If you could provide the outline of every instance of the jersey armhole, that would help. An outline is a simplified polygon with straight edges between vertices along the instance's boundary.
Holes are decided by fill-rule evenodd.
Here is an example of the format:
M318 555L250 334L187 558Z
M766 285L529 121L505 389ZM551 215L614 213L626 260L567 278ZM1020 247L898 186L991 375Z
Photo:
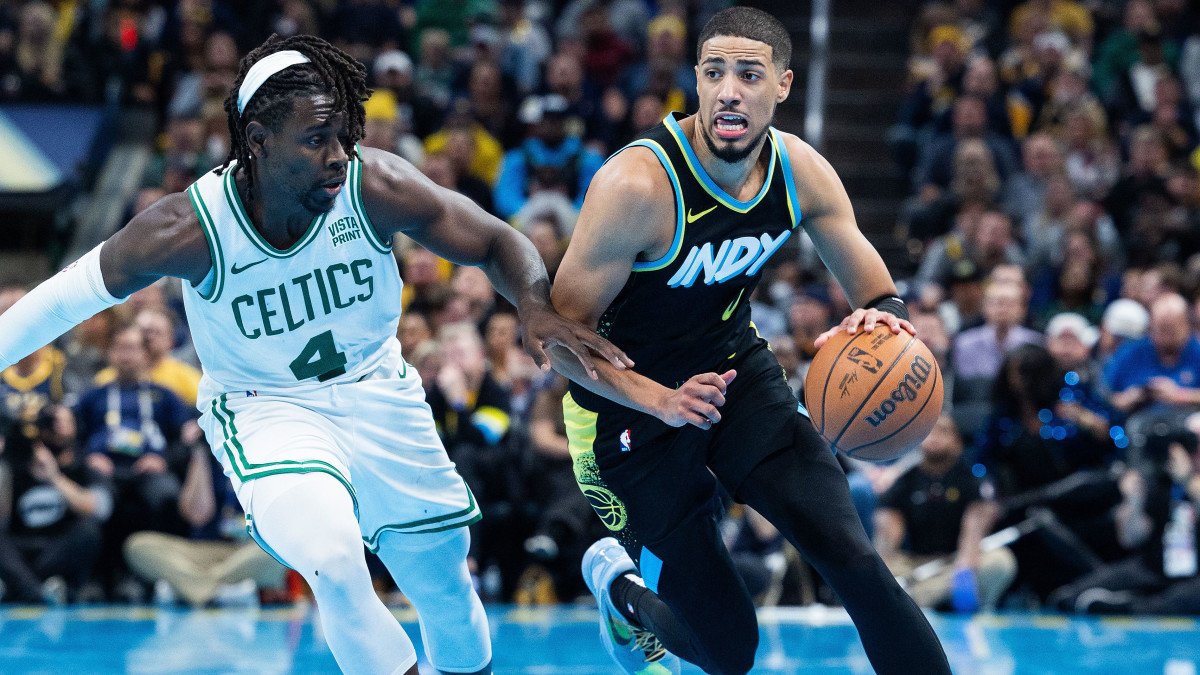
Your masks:
M771 131L772 137L778 150L786 188L788 209L792 222L792 228L798 226L802 218L802 214L798 200L792 168L788 152L784 140L773 127Z
M210 259L210 271L200 283L191 287L202 299L216 304L223 289L224 273L224 258L216 227L201 195L197 183L188 188L187 193L197 216L208 247Z
M683 196L678 176L665 151L659 143L650 139L640 139L629 144L613 155L613 157L626 149L636 146L646 147L654 153L665 170L672 185L676 209L676 224L672 243L666 254L657 260L646 262L634 262L632 268L633 272L655 271L666 267L677 257L683 242L685 225Z
M392 248L391 243L382 241L366 211L362 194L362 172L364 163L362 159L361 146L355 145L359 158L351 160L348 179L352 207L362 220L360 226L367 240L379 253L390 254Z

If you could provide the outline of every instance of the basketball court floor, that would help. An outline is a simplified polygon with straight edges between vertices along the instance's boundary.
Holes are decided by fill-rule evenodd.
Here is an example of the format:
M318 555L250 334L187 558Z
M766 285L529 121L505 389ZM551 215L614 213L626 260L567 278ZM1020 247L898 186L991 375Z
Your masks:
M245 673L249 674L338 673L312 612L304 608L284 608L192 611L120 606L98 606L66 609L11 607L0 609L0 673L64 675ZM1191 618L1071 618L1054 615L1002 614L966 618L933 614L930 619L947 648L955 674L964 675L1064 675L1093 674L1130 675L1196 675L1200 666L1200 625ZM491 606L495 675L616 675L598 640L594 607L526 608ZM760 611L761 639L755 675L868 674L872 672L845 612L818 607ZM414 613L397 610L396 615L419 642ZM424 662L421 673L434 673ZM685 666L686 674L702 672ZM918 663L909 672L920 675Z

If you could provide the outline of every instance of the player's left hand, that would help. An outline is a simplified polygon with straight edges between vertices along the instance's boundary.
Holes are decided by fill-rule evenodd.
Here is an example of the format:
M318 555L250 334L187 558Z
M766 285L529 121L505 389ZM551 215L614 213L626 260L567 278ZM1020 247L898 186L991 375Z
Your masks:
M916 336L916 329L909 321L901 319L890 313L876 309L859 308L846 317L841 323L818 336L814 342L815 348L820 349L828 340L839 332L853 334L857 332L860 326L868 333L873 331L878 323L882 323L889 326L894 334L899 334L902 330Z
M566 348L578 359L592 379L599 379L592 352L598 354L619 370L631 367L635 364L623 351L582 324L565 318L556 313L549 305L537 303L525 308L520 317L522 324L524 348L543 371L548 371L551 366L546 350L558 346Z

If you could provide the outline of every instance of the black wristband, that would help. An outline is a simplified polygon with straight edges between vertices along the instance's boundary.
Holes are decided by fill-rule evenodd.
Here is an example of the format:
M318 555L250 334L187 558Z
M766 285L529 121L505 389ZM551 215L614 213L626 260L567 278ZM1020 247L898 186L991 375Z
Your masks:
M905 304L901 298L895 295L887 294L876 298L865 305L864 308L869 309L875 309L893 314L895 317L905 320L909 320L909 313Z

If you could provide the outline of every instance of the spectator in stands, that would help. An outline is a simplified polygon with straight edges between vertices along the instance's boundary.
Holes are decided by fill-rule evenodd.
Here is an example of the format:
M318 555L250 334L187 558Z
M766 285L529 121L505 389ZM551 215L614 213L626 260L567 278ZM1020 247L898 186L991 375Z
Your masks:
M601 24L629 49L639 50L646 42L647 27L651 18L646 4L638 0L572 0L564 6L555 23L554 32L556 38L560 43L564 41L586 43L589 38L588 11L595 9L592 24Z
M435 131L442 121L442 113L430 99L418 93L415 83L413 62L407 53L399 50L390 50L379 54L373 63L372 70L375 80L375 92L385 90L391 93L397 106L397 124L399 132L412 134L419 138L425 138Z
M178 527L176 507L180 486L178 478L169 470L166 457L168 446L181 440L194 441L202 434L193 420L194 413L169 390L146 380L149 358L145 338L137 325L128 325L115 332L108 356L117 376L112 382L83 394L76 408L80 442L86 454L87 465L113 481L117 494L113 517L106 525L105 548L100 559L110 572L117 573L122 542L131 532L146 529L169 531Z
M1100 362L1092 357L1092 350L1099 338L1099 331L1081 315L1069 312L1056 315L1049 321L1046 331L1046 346L1058 371L1065 373L1066 386L1071 392L1069 396L1060 391L1060 402L1054 411L1061 417L1081 426L1085 426L1100 433L1121 417L1100 393L1103 386Z
M135 323L143 336L148 361L145 370L145 377L151 382L168 389L181 401L189 407L195 407L201 374L199 370L173 356L176 332L176 319L168 310L161 308L142 309L135 317ZM115 364L96 373L95 385L104 386L119 378Z
M999 374L1002 361L1008 353L1023 344L1038 344L1043 340L1040 334L1023 326L1027 311L1027 291L1020 285L1004 283L992 283L985 288L983 304L984 325L962 331L955 337L952 360L956 374L961 378L994 378Z
M508 391L514 399L522 398L528 395L532 381L540 372L530 356L519 347L520 329L517 314L507 311L492 311L484 323L484 343L489 372L496 383ZM527 408L528 401L524 405L514 407Z
M438 338L446 358L437 374L434 387L428 392L428 402L447 452L478 502L492 516L472 528L472 555L481 571L494 564L501 572L503 598L509 598L524 567L523 541L528 537L528 521L521 504L521 465L519 449L510 439L512 397L488 372L484 344L476 328L471 323L456 323L441 328Z
M179 515L190 528L190 536L186 537L165 533L145 531L132 534L124 544L124 557L130 569L148 583L165 582L171 590L170 596L177 597L192 607L203 607L232 585L251 580L260 588L281 587L286 569L250 538L245 527L245 517L220 466L207 446L200 441L192 446L178 505Z
M523 137L523 132L510 101L514 100L511 83L506 83L498 64L489 61L477 60L470 67L466 75L466 109L473 119L477 122L505 148L512 148L519 144ZM455 104L459 110L463 110L461 100Z
M428 317L417 311L406 311L401 317L398 327L397 337L401 344L403 354L415 355L424 344L433 340L433 333Z
M527 477L530 499L538 504L539 515L532 536L523 543L525 550L549 569L559 598L564 600L575 597L584 590L578 572L579 561L594 535L603 535L604 528L595 517L590 505L575 483L564 420L562 400L567 391L567 380L555 373L551 385L539 392L533 405L529 425L529 438L532 452Z
M82 322L55 343L64 355L66 365L63 375L64 391L76 393L86 391L94 386L94 378L107 364L107 354L114 331L124 321L122 307L116 306L105 310Z
M1128 248L1141 249L1131 237L1138 214L1148 203L1163 204L1167 202L1166 180L1169 164L1166 147L1157 129L1149 126L1140 126L1131 133L1129 159L1123 175L1113 187L1104 201L1105 208L1111 215ZM1131 263L1140 262L1139 258L1131 255Z
M696 90L696 72L687 53L687 33L686 26L682 19L672 14L663 14L651 20L647 28L648 38L646 53L642 60L625 68L620 80L621 91L629 101L634 101L647 92L653 94L664 100L659 118L668 111L690 112L698 105Z
M1183 429L1172 429L1166 432L1156 432L1146 442L1145 454L1148 460L1145 474L1130 469L1123 477L1120 484L1123 500L1114 513L1122 545L1131 555L1123 560L1106 565L1055 592L1051 600L1058 608L1067 611L1109 614L1200 614L1200 562L1197 557L1197 510L1200 506L1200 475L1197 471L1197 438L1193 432Z
M1040 202L1038 211L1028 215L1020 225L1027 252L1027 270L1031 277L1036 278L1043 271L1052 265L1069 225L1069 218L1075 202L1071 184L1065 173L1059 173L1048 177L1044 184L1044 193L1038 198Z
M1023 169L1008 178L1004 186L1003 203L1005 210L1024 226L1027 240L1034 240L1029 235L1029 221L1045 208L1045 194L1048 181L1064 169L1064 158L1058 143L1049 133L1036 133L1027 137L1022 144Z
M1157 106L1156 93L1158 80L1173 78L1177 71L1177 62L1168 62L1163 33L1161 27L1156 26L1137 33L1137 60L1116 75L1114 87L1106 103L1110 116L1117 122L1135 123L1140 116L1153 114Z
M62 402L66 393L65 380L66 357L56 348L48 344L0 373L0 438L16 432L31 438L37 434L34 423L39 411L48 404ZM0 288L0 314L26 294L21 287Z
M1149 0L1129 0L1124 8L1121 26L1112 32L1100 43L1095 52L1094 65L1091 84L1104 100L1109 100L1117 86L1118 78L1137 62L1139 57L1139 35L1150 33L1160 28L1153 1ZM1175 43L1169 42L1164 45L1166 60L1174 63L1177 58L1177 49Z
M921 281L927 283L947 278L955 265L964 260L968 261L984 276L999 264L1024 265L1025 258L1013 236L1011 219L1003 212L988 209L974 218L968 213L960 213L956 223L956 230L934 241L927 249L916 277Z
M972 139L983 141L991 152L998 174L1003 181L1016 171L1017 163L1009 140L988 131L986 102L976 96L961 96L954 104L951 131L935 138L924 151L917 167L917 185L923 187L930 185L940 190L949 186L952 177L951 169L958 145Z
M1173 293L1158 298L1150 307L1149 336L1125 345L1114 355L1105 368L1105 377L1113 393L1111 398L1114 405L1123 412L1134 412L1148 405L1157 404L1171 408L1200 406L1200 341L1191 332L1186 299Z
M381 51L397 49L406 42L406 35L396 7L380 0L354 0L338 3L325 27L332 42L360 61L369 62L373 56Z
M1106 136L1107 118L1100 105L1078 104L1066 111L1063 135L1067 144L1065 167L1075 192L1080 197L1092 200L1101 200L1117 181L1121 172L1119 151L1114 143Z
M558 192L578 210L593 176L603 162L603 157L584 146L579 135L569 135L565 124L568 107L566 100L560 96L553 94L529 98L522 104L520 118L529 128L528 137L519 147L506 153L501 174L494 193L497 210L502 217L508 218L516 214L531 196L541 191Z
M552 283L565 252L565 236L559 223L559 219L551 214L547 214L536 218L521 227L533 243L547 269L548 275Z
M1091 14L1087 6L1073 0L1028 0L1014 9L1010 17L1010 32L1015 35L1019 33L1022 25L1032 20L1038 19L1049 29L1063 31L1072 43L1084 49L1090 49L1093 33L1095 28Z
M451 41L450 33L442 28L420 28L419 23L414 33L419 35L419 56L414 78L417 95L431 101L438 109L446 110L450 103L452 85L456 75L456 69L450 49ZM460 3L442 3L437 0L424 0L420 5L430 7L440 5L457 5Z
M967 213L977 214L994 207L1001 192L1001 181L990 151L984 142L974 139L961 142L955 150L953 172L949 190L941 191L933 186L926 186L917 199L909 218L909 235L922 242L947 234L962 214Z
M905 589L921 607L948 608L963 612L994 609L1016 575L1016 559L1006 546L984 551L981 542L997 518L998 510L993 500L994 488L978 479L962 459L963 443L952 418L944 413L921 445L921 462L904 473L882 496L875 512L875 543L880 554L894 575L911 580ZM940 569L930 577L912 575L919 566L938 561Z
M1032 41L1032 71L1015 83L1014 88L1028 103L1036 125L1044 124L1043 112L1047 112L1049 117L1053 117L1053 99L1056 93L1055 87L1060 81L1060 77L1068 68L1068 64L1074 59L1070 40L1066 34L1057 30L1047 30L1037 34ZM1046 111L1047 106L1052 110Z
M424 151L420 140L402 128L401 123L399 106L390 90L380 89L373 92L369 100L364 105L365 112L364 137L360 142L362 146L378 148L398 155L417 166L422 166L424 161Z
M514 81L520 96L531 95L540 83L542 68L551 54L553 45L550 36L540 22L530 17L524 0L501 0L499 4L499 26L504 42L500 63L502 72Z
M611 87L617 84L618 78L623 69L633 63L645 42L644 36L640 36L634 41L629 41L614 29L609 10L597 3L593 3L583 9L579 19L579 33L577 38L583 47L582 62L587 77L603 88ZM637 24L640 32L647 22Z
M789 309L789 318L790 334L800 355L802 361L810 362L817 352L814 345L815 339L828 329L831 322L832 312L828 304L813 296L806 294L800 294L795 296Z
M6 480L0 486L0 512L11 514L6 527L0 530L0 579L6 588L2 598L6 601L63 604L70 593L75 595L91 574L101 542L101 525L113 510L113 496L107 480L87 465L78 451L75 418L68 407L50 404L40 410L35 423L36 437L14 436L5 446Z
M1049 94L1040 109L1038 116L1033 122L1033 128L1039 131L1049 133L1059 140L1065 140L1065 128L1067 117L1072 110L1084 108L1103 112L1102 104L1088 88L1088 79L1090 75L1090 68L1085 53L1074 51L1067 55L1049 86Z
M446 2L442 0L419 0L415 5L416 21L413 31L419 41L424 41L431 31L444 31L446 46L457 49L467 47L470 43L470 27L478 22L492 23L496 12L496 4L494 0L456 0L452 2ZM424 50L420 61L424 63Z
M580 57L570 52L560 51L549 58L545 65L545 93L559 95L567 101L568 129L572 129L587 142L594 145L605 144L604 153L615 149L616 124L619 120L607 115L602 104L602 93L595 83L585 77L584 67ZM609 89L604 96L616 94L621 98L618 89ZM582 124L582 130L577 129Z
M1097 346L1097 358L1103 363L1108 363L1114 354L1127 342L1140 339L1145 335L1149 325L1149 312L1137 301L1127 298L1118 298L1107 306L1100 325L1100 336Z

